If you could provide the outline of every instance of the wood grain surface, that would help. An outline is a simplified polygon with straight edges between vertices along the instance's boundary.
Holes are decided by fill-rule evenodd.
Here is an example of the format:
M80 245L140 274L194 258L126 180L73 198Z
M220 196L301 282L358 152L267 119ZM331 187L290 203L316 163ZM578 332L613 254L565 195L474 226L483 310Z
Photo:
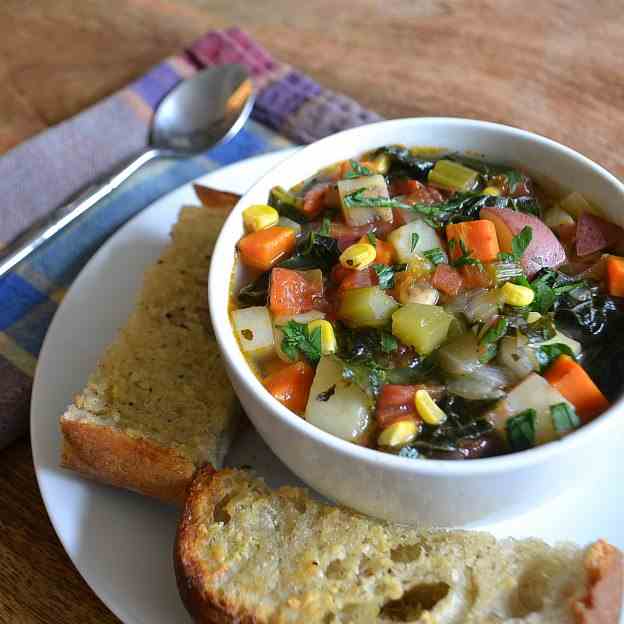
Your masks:
M294 65L331 88L345 92L386 117L421 115L465 116L503 122L541 133L570 145L624 178L624 62L624 3L620 0L569 1L473 0L370 0L294 2L281 0L1 0L0 11L0 153L104 97L208 29L239 24L276 56ZM36 485L28 441L21 441L0 453L0 623L106 623L117 622L81 579L65 554L49 522Z

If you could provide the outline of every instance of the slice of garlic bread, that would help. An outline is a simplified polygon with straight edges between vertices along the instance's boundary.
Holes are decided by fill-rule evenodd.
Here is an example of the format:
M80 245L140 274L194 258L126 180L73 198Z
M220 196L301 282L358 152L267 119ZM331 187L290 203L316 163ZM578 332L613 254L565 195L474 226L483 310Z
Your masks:
M238 405L224 369L210 324L207 297L207 278L212 249L225 218L238 199L236 195L202 187L198 192L203 205L183 208L172 231L170 243L153 266L148 269L134 311L104 354L83 390L60 418L60 425L63 437L62 465L94 479L171 502L183 503L189 482L197 467L204 464L220 467L234 432L238 414Z
M622 553L602 541L582 550L570 544L551 547L538 540L498 540L486 533L463 531L416 530L369 519L348 510L315 502L302 489L284 488L274 491L242 470L225 470L215 473L201 470L194 479L178 530L174 556L179 589L184 602L197 623L294 624L381 623L408 622L424 624L518 624L617 623L622 591Z

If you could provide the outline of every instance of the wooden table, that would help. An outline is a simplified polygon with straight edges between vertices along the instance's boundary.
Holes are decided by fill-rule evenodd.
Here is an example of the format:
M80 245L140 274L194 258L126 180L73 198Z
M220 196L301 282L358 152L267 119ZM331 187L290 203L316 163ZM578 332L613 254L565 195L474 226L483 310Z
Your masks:
M624 177L624 68L621 56L624 45L624 4L619 0L596 2L573 1L447 0L353 0L343 4L328 0L310 2L229 0L4 0L0 5L0 152L64 119L111 92L210 28L241 25L278 57L300 68L327 86L345 92L385 116L440 115L463 116L504 122L544 134L579 150ZM50 622L109 623L118 621L99 601L76 572L55 535L47 517L36 485L28 440L22 440L0 454L0 623Z

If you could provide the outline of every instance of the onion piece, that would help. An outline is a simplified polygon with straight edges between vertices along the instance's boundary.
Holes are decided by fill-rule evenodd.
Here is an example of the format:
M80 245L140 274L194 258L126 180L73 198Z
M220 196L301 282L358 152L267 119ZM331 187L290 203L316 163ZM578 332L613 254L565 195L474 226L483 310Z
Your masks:
M528 345L528 340L526 336L521 335L515 336L506 336L500 342L497 357L497 362L511 372L514 377L514 381L519 381L525 378L532 372L539 369L539 364L533 350Z
M479 346L476 336L471 332L467 332L452 340L440 348L437 355L439 365L448 374L457 376L468 375L481 366Z
M505 394L503 390L490 382L486 380L482 380L476 379L472 376L465 376L452 379L447 382L446 386L449 393L454 394L469 400L494 399L502 398Z
M471 323L478 322L488 323L494 316L498 315L501 302L500 294L497 289L488 290L482 289L478 289L478 291L472 291L474 294L470 296L467 304L464 313L467 318Z
M501 303L500 292L496 289L489 290L480 288L461 293L445 305L448 312L456 316L462 313L470 323L481 322L487 323L498 314Z
M502 367L487 365L482 365L469 375L466 375L449 379L446 384L447 391L470 400L495 399L503 397L505 394L504 388L510 385L514 380L510 372Z

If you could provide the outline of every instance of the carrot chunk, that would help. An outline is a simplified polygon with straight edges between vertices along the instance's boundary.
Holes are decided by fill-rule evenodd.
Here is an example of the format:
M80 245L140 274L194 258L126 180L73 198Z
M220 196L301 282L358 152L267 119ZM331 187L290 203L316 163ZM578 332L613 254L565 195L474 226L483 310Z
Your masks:
M389 266L394 263L395 253L393 245L376 237L374 244L376 254L375 263L383 264ZM370 240L368 236L362 236L358 242L360 243L371 244Z
M242 262L248 266L263 271L269 270L281 259L292 252L295 246L295 233L293 229L286 227L275 226L248 234L239 241L238 246Z
M483 219L479 220L470 221L447 225L446 230L446 234L449 242L451 258L455 260L463 254L462 245L470 253L471 257L484 262L489 262L495 260L500 250L495 227L493 223L488 220ZM455 240L455 244L450 243Z
M441 264L437 266L432 279L432 286L448 295L454 296L457 295L463 286L463 279L459 272L454 268L447 264Z
M617 256L609 255L606 261L606 273L607 289L610 295L618 297L624 297L624 258Z
M302 361L299 361L267 376L262 382L271 395L292 411L301 414L305 409L314 376L314 369L308 364Z
M568 355L560 355L543 374L546 380L553 386L569 401L573 404L583 423L587 422L609 407L608 401L583 368Z

